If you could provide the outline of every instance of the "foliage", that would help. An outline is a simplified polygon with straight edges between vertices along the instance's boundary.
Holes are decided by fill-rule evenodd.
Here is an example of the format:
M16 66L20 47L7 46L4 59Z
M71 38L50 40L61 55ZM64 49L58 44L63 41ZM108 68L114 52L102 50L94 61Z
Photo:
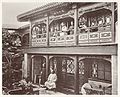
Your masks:
M12 83L16 81L14 80L16 80L20 79L16 77L19 77L21 76L21 71L22 65L21 67L22 59L22 54L20 49L21 45L21 39L19 33L17 32L10 33L8 30L4 29L2 29L2 69L3 73L2 71L3 79L3 86L8 87L6 88L11 88Z

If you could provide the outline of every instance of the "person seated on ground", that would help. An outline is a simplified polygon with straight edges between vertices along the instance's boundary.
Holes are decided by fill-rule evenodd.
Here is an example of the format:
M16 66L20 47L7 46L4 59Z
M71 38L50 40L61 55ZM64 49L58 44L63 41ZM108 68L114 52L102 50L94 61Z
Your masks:
M23 94L26 93L27 89L27 80L26 82L27 78L23 77L23 79L19 81L19 82L18 86L22 88Z
M46 88L49 89L55 89L56 87L56 85L57 75L56 75L54 70L52 69L50 69L51 72L49 76L48 77L47 81L45 83Z
M35 84L34 85L30 79L28 79L27 82L27 86L30 87L35 88L39 88L39 85Z
M85 88L90 89L92 88L90 84L88 82L86 83L82 86L81 91L82 95L86 95L87 93L85 89Z
M19 85L17 86L27 86L27 82L25 77L23 77L23 79L19 81Z

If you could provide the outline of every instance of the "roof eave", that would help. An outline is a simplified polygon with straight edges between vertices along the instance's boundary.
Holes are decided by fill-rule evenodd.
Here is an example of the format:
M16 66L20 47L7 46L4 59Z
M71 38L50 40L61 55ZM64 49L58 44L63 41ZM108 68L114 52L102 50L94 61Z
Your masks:
M17 16L17 20L20 22L24 22L29 20L32 16L33 15L39 12L39 14L43 14L42 13L51 9L55 7L58 7L59 6L68 4L68 2L58 2L60 3L57 2L55 3L51 3L43 6L29 11L24 13Z

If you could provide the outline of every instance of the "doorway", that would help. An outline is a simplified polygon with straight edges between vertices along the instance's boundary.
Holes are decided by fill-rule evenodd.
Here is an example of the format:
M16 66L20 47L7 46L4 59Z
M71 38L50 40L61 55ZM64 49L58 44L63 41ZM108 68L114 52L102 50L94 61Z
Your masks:
M32 60L32 71L33 69L32 74L32 79L34 83L39 84L44 84L46 80L45 75L46 77L46 58L42 56L38 55L35 55ZM43 80L40 80L41 79Z
M61 91L62 89L63 91L62 92L66 90L71 90L69 89L73 90L74 93L74 89L75 75L75 68L74 59L70 58L72 57L66 56L68 57L62 56L58 56L60 57L52 57L50 60L50 66L54 66L53 67L57 75L57 79L58 78L56 83L57 85L57 89Z
M99 85L95 83L100 82L101 82L102 87L104 87L104 83L105 84L111 83L111 77L112 79L111 74L112 76L111 71L111 62L105 59L100 57L101 58L85 58L78 61L79 67L79 91L80 91L83 84L89 81L93 81L94 82L94 86L99 87Z

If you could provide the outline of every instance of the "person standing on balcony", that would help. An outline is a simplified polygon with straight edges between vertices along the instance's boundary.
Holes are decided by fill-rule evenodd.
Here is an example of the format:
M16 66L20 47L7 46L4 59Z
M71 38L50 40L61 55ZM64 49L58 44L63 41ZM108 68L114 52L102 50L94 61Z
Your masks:
M74 27L73 21L71 21L71 26L70 24L69 30L67 34L70 35L74 34L74 29L73 31Z
M61 31L60 36L64 36L68 30L68 29L64 22L62 22L61 25Z

